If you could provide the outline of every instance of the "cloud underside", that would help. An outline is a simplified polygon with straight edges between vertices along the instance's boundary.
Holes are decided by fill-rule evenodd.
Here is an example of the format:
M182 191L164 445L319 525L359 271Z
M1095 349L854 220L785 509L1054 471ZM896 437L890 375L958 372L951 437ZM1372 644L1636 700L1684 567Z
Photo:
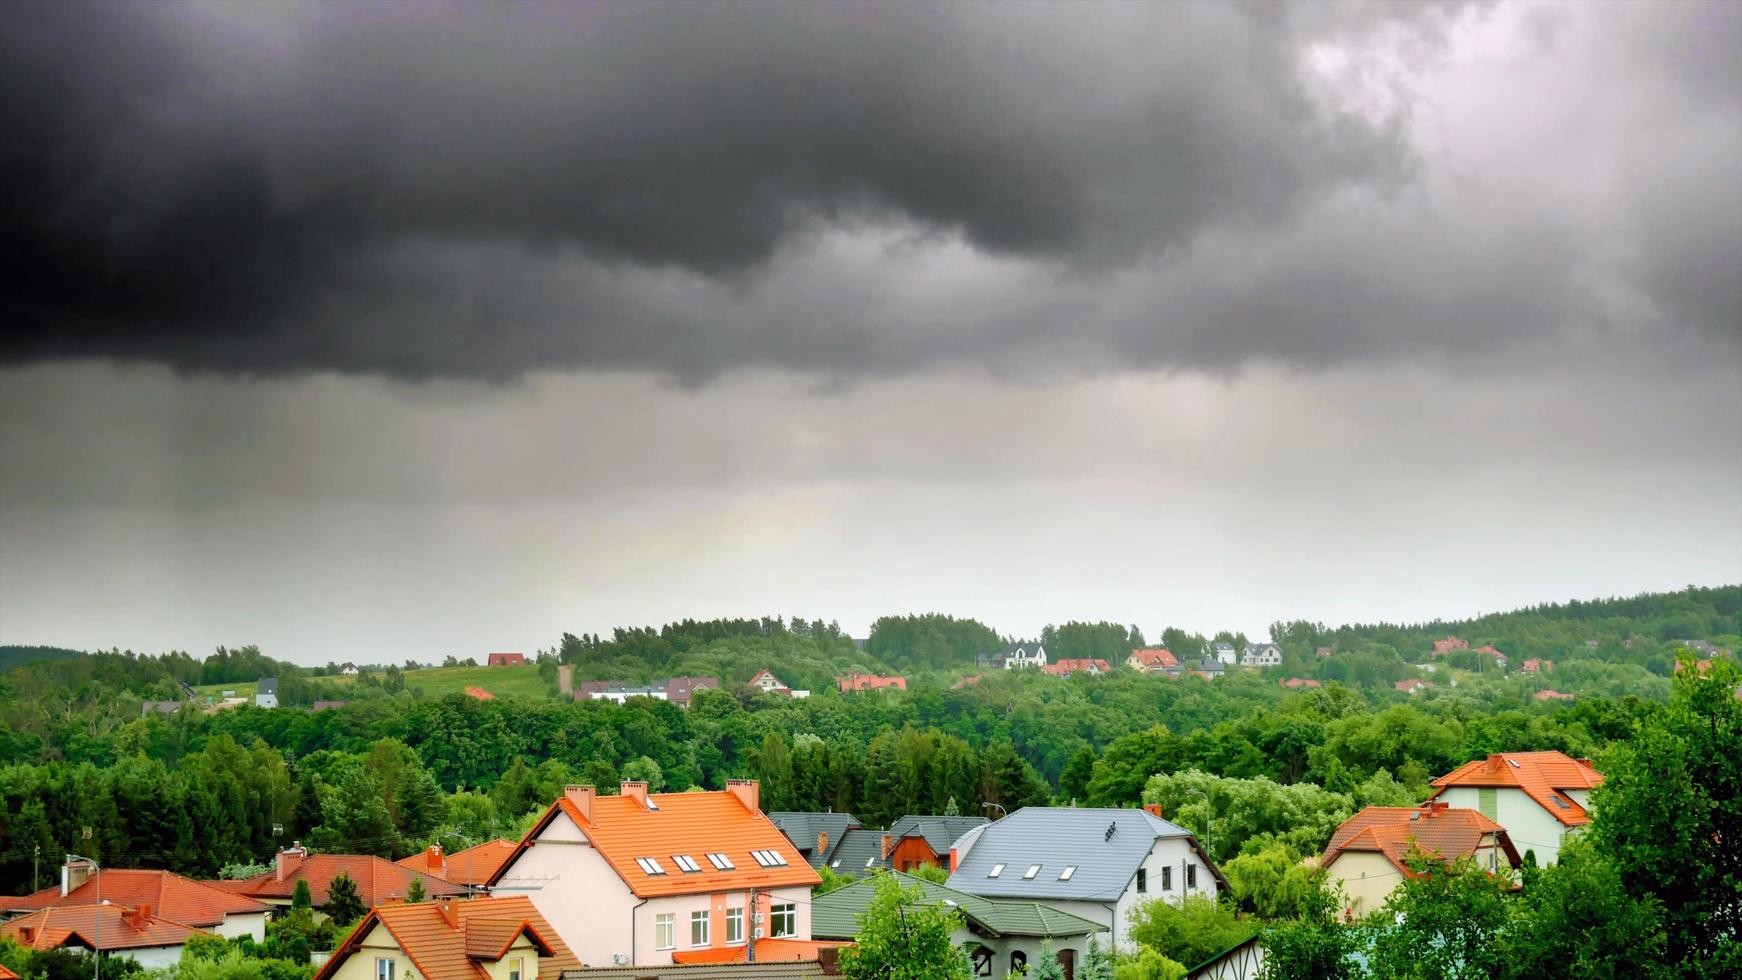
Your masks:
M1508 8L943 6L64 6L0 26L0 178L7 187L3 362L89 357L150 360L192 370L503 378L538 369L643 369L695 378L770 366L845 378L965 364L1013 370L1234 369L1257 361L1302 367L1693 340L1735 353L1742 314L1742 4Z

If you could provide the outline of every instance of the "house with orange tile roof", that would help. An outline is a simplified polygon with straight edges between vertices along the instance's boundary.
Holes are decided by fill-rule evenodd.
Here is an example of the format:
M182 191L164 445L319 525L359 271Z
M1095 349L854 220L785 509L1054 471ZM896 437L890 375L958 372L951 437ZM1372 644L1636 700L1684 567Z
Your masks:
M397 864L419 874L474 888L482 887L514 852L518 841L507 839L496 839L473 847L449 853L439 844L431 845L422 852L399 860Z
M1319 688L1322 686L1321 682L1315 679L1292 677L1280 682L1280 686L1290 689L1298 689Z
M1521 672L1527 674L1533 674L1552 669L1555 663L1551 660L1536 658L1523 660L1521 667Z
M1557 751L1500 753L1467 763L1432 782L1435 792L1430 799L1457 807L1472 808L1505 827L1520 851L1534 851L1539 865L1554 863L1565 840L1582 831L1592 820L1588 809L1590 791L1603 782L1603 775L1593 768L1589 759L1575 759Z
M875 675L851 673L843 677L836 677L839 692L872 690L890 688L907 690L906 678L899 676L886 677Z
M211 934L205 930L166 918L147 906L134 907L106 902L102 904L72 905L43 908L0 925L0 937L8 938L31 950L41 951L59 948L93 950L102 956L126 955L148 968L172 966L180 959L182 948L190 937Z
M652 794L644 782L623 782L617 796L599 796L592 786L569 786L519 842L515 853L488 883L494 891L523 888L571 949L587 964L663 965L673 963L675 953L743 946L751 939L810 940L809 890L821 880L795 846L759 808L759 787L755 780L729 780L724 791Z
M810 690L794 689L787 685L769 670L765 668L757 671L746 685L763 693L771 693L796 699L809 698Z
M1144 673L1177 673L1181 667L1177 658L1171 651L1164 648L1142 648L1132 650L1125 661L1126 666Z
M563 971L583 965L525 895L464 900L449 898L414 904L396 903L373 907L342 942L316 974L314 980L555 980Z
M1568 693L1559 692L1551 689L1544 689L1536 692L1534 696L1536 700L1544 702L1550 701L1567 700L1575 700L1575 695Z
M107 904L146 909L169 920L230 938L245 936L264 942L266 920L273 907L255 899L163 870L127 869L102 869L93 871L87 862L75 860L62 865L60 884L25 896L0 896L0 914L19 915L50 908Z
M1366 807L1337 828L1321 860L1327 886L1340 889L1346 897L1346 911L1355 916L1367 915L1382 906L1393 890L1406 879L1421 875L1410 867L1410 858L1418 853L1449 863L1460 858L1471 858L1477 866L1492 873L1518 868L1522 859L1504 827L1477 811L1431 802L1420 807Z
M19 980L18 975L9 969L4 964L0 964L0 980Z
M819 962L831 956L830 952L853 943L844 940L806 941L783 939L768 939L757 941L755 952L757 963L795 962ZM673 955L674 963L682 965L734 963L749 963L747 946L678 951Z
M431 898L468 894L466 886L371 855L327 854L312 853L299 842L278 852L272 869L252 878L235 881L213 881L207 883L279 908L289 908L298 881L308 881L313 905L318 909L328 904L332 881L341 874L347 875L356 886L359 898L366 907L403 899L412 879L421 879L427 896Z
M1431 682L1418 679L1407 679L1397 681L1394 685L1395 689L1406 694L1415 695L1434 686Z
M1436 656L1456 651L1469 650L1469 642L1454 636L1449 636L1443 639L1433 641L1432 653Z
M1041 670L1049 675L1067 677L1077 673L1100 674L1110 673L1112 669L1107 660L1094 658L1064 658L1052 663L1041 665Z

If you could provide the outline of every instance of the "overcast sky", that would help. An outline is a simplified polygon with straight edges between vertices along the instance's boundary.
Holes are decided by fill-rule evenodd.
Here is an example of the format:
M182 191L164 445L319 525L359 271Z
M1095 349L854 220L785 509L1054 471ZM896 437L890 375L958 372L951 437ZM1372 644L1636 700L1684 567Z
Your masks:
M1742 581L1742 4L574 5L229 4L37 6L0 19L0 173L9 243L0 259L0 642L193 651L254 642L281 659L391 661L553 646L562 634L696 617L777 614L834 619L859 636L878 614L937 610L977 617L1014 636L1072 618L1262 632L1272 619L1423 620L1548 601Z

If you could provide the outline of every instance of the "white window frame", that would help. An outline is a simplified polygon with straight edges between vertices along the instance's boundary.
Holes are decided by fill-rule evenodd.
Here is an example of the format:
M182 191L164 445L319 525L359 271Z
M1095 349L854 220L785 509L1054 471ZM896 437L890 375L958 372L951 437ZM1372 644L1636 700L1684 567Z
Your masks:
M1063 881L1069 881L1077 870L1077 866L1067 866L1060 872L1058 880Z
M726 908L725 913L725 941L727 945L740 945L745 943L745 909L741 906Z
M770 938L788 938L796 935L796 903L790 902L775 903L770 906Z
M1033 880L1038 874L1041 869L1042 865L1038 864L1034 864L1027 869L1023 876L1023 880Z
M672 858L675 864L685 873L693 873L701 870L698 864L694 861L693 857L687 854L673 854Z
M669 950L675 948L675 913L659 913L654 916L655 950Z
M708 947L712 945L711 938L711 911L707 910L691 911L690 918L690 947L695 948ZM698 940L698 926L700 927Z
M668 874L656 858L648 857L636 857L635 861L642 871L650 876L662 876Z
M994 865L987 875L988 878L998 878L1002 873L1006 865L1003 863L999 863Z
M509 980L528 980L524 973L524 958L520 957L515 957L509 961Z
M735 865L726 854L719 852L712 852L705 855L716 870L728 871L735 870Z
M396 964L393 957L376 957L375 962L376 976L377 980L394 980Z

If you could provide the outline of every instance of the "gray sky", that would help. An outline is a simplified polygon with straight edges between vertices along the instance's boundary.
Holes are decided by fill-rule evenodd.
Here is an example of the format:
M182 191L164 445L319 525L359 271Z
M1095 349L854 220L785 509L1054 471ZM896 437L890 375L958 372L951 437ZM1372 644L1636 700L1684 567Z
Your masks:
M1071 617L1258 632L1273 618L1410 619L1742 578L1742 12L1738 4L1345 5L460 6L62 5L0 24L0 124L23 137L0 149L9 229L0 365L0 641L163 649L255 642L289 660L426 658L553 645L560 633L712 615L822 615L858 633L879 613L948 610L1020 635Z

